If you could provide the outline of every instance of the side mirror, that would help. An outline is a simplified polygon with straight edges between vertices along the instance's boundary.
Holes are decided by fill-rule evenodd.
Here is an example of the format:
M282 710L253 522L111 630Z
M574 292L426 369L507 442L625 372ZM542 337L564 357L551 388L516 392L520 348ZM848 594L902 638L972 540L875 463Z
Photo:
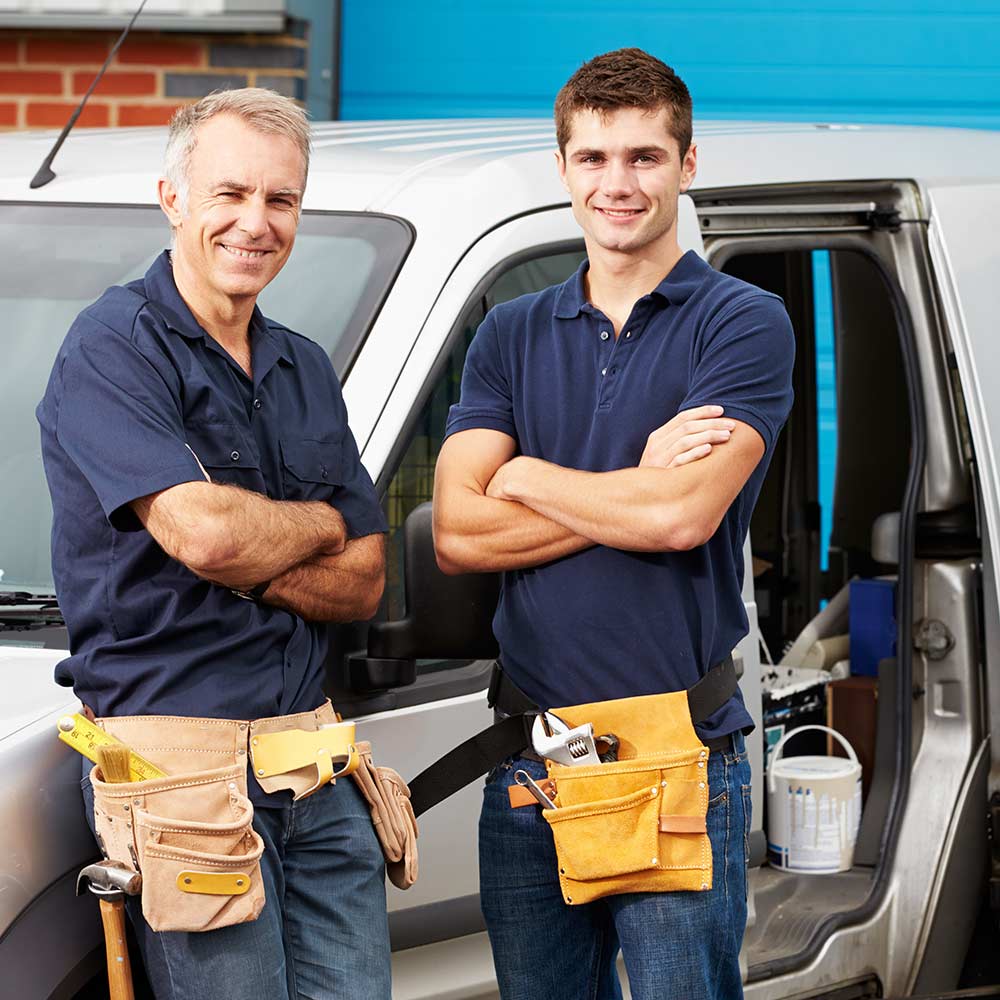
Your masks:
M499 595L500 576L494 573L447 576L438 568L433 546L432 525L432 505L428 502L416 507L406 519L403 529L405 617L396 621L374 622L369 626L367 655L353 655L348 658L348 680L352 691L367 692L412 684L416 680L416 659L488 659L498 656L498 648L492 630L492 619Z

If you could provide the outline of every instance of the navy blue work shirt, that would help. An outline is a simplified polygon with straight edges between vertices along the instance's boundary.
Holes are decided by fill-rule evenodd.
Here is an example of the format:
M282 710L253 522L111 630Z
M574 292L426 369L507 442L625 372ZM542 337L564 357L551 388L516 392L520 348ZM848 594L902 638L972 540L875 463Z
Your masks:
M235 484L279 500L330 502L343 515L350 538L386 531L386 522L350 431L339 383L328 356L319 345L263 317L256 307L250 324L253 381L199 325L175 287L168 252L157 259L142 280L110 288L75 320L60 350L37 414L41 427L43 459L53 502L52 562L59 603L68 627L71 655L57 666L56 677L99 715L154 714L250 719L310 710L321 704L327 629L287 611L241 599L225 587L206 582L165 553L129 507L130 501L184 482L205 480L199 461L214 482Z
M726 416L748 423L763 437L766 453L708 543L689 551L650 553L624 551L600 545L538 567L505 573L494 626L505 671L527 695L546 708L691 688L708 669L725 658L749 629L742 597L743 547L751 516L778 434L792 406L793 332L781 298L711 268L693 252L687 252L652 293L639 299L616 340L611 322L585 298L586 261L567 282L495 307L480 326L467 355L459 403L449 411L447 435L471 428L491 428L514 437L520 453L574 469L597 472L637 466L650 433L683 410L707 404L722 405ZM705 740L753 726L739 693L697 728Z

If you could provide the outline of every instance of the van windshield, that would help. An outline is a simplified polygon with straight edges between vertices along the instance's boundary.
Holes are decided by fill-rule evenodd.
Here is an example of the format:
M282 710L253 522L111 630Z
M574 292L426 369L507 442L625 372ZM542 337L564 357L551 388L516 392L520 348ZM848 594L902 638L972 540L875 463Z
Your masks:
M35 408L44 391L55 356L74 317L109 286L140 278L169 242L169 232L159 208L4 204L0 206L0 315L3 319L3 359L0 368L0 591L52 592L49 540L51 508L42 466ZM342 378L381 306L411 243L411 229L399 220L375 215L304 213L292 255L282 272L261 295L258 303L265 314L323 345Z

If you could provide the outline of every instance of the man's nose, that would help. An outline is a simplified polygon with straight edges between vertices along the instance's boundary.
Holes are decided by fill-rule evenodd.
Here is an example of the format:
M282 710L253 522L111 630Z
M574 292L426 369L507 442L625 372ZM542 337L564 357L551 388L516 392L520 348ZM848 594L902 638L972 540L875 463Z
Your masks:
M602 193L610 197L626 197L634 191L635 187L633 172L629 164L625 161L614 158L609 160L602 174L601 183Z
M238 227L251 238L256 239L264 235L268 228L266 205L263 198L249 197L243 202L238 222Z

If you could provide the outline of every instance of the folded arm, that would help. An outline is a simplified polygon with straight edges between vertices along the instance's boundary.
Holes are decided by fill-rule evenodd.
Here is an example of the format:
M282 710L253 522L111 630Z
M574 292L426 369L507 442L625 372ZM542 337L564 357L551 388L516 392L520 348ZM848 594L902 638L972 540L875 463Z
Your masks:
M230 485L197 481L183 483L133 501L131 505L137 516L165 552L205 579L236 589L246 589L275 578L299 564L322 555L336 555L344 551L347 534L342 516L325 502L274 501L265 496Z
M635 551L685 551L701 545L711 538L766 450L759 432L743 422L734 421L734 429L726 446L697 461L675 468L638 467L600 473L581 472L523 456L513 459L500 468L487 489L490 496L519 503L577 533L609 547Z
M516 443L509 435L493 430L478 429L459 432L446 439L437 463L434 498L434 538L439 567L446 573L497 571L537 566L584 549L596 543L604 544L603 511L596 509L585 531L582 519L573 525L554 513L556 505L547 510L501 491L506 471L533 467L535 460L515 457ZM649 435L638 469L626 471L652 474L652 481L669 470L671 475L693 464L699 464L719 446L727 445L737 423L725 417L721 406L708 405L681 412ZM559 468L540 461L539 467ZM576 473L584 478L596 474Z
M383 534L376 534L349 540L342 554L334 555L318 555L299 563L273 579L261 599L266 603L285 609L311 621L342 622L367 620L375 614L382 596L385 579L385 542Z
M508 434L488 429L471 429L454 434L445 441L438 459L435 473L433 519L434 541L438 564L444 573L487 572L535 566L584 549L594 543L547 517L519 503L488 497L485 489L497 470L515 455L516 443Z

